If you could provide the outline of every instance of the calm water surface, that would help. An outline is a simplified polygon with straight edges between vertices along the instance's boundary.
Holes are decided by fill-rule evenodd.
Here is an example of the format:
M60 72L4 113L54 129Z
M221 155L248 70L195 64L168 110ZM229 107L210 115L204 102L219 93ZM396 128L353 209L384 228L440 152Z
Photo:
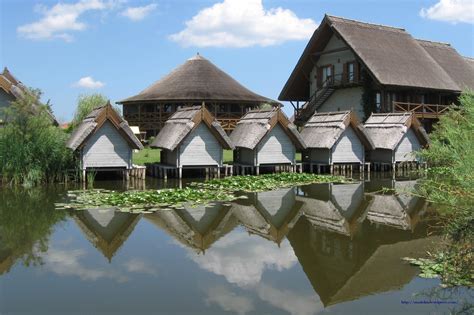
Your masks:
M441 240L433 231L428 206L422 199L406 195L379 195L371 193L384 187L411 190L417 181L381 179L345 185L320 184L249 194L247 199L228 204L216 204L178 210L165 210L152 214L136 215L105 210L67 211L54 210L54 203L66 201L67 189L61 186L30 190L0 190L0 314L113 314L299 314L304 315L324 313L338 314L447 313L460 310L473 301L473 293L464 288L454 290L440 289L438 280L417 278L418 269L401 262L402 256L419 257ZM123 182L97 182L95 187L122 189ZM147 181L146 188L163 187L159 181ZM418 304L428 301L448 304Z

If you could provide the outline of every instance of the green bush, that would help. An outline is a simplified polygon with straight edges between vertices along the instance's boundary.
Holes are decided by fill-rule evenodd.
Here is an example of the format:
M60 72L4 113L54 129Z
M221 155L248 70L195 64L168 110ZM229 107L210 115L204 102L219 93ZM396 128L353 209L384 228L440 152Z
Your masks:
M5 111L6 123L0 130L0 171L2 182L32 186L40 183L57 181L64 178L66 170L73 167L72 152L64 146L68 135L60 129L52 124L48 114L46 106L38 107L38 111L32 111L33 104L36 104L41 95L40 91L32 91L31 95L27 95L23 98L13 102Z

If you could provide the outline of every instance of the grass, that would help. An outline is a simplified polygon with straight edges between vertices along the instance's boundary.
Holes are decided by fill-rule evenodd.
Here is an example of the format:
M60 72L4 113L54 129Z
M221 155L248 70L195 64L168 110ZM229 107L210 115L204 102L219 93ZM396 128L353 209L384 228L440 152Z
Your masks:
M156 163L160 162L160 149L154 149L147 147L142 150L133 153L133 163L137 165L145 165L145 163ZM229 164L233 163L233 150L224 150L223 159L224 159L224 163ZM301 153L296 153L296 160L301 162Z

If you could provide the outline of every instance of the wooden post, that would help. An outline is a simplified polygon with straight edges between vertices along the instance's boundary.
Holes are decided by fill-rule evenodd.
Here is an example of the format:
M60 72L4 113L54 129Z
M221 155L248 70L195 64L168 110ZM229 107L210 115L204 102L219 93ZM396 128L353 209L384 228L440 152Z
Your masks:
M260 174L260 170L258 164L256 167L256 175L259 175Z
M181 181L182 177L182 168L181 165L178 169L179 175L178 176Z
M219 166L217 166L217 177L220 178L220 174L221 176L220 171L221 171Z

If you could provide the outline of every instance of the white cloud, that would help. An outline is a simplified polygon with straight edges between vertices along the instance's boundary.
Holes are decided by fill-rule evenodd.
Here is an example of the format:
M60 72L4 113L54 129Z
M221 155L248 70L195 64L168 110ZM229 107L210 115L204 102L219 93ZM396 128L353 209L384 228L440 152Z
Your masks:
M133 21L138 21L142 20L157 8L157 4L152 3L148 5L136 7L129 7L122 11L121 15L126 17Z
M461 22L468 23L474 23L474 0L440 0L439 2L432 6L428 8L421 8L420 15L425 18L455 23Z
M238 315L243 315L255 309L252 299L248 297L243 296L239 296L224 286L216 286L208 289L207 292L206 304L216 304L222 308L225 311L240 314Z
M267 46L279 44L289 40L304 40L310 37L318 25L311 19L300 19L290 10L279 7L266 10L263 6L262 0L224 0L200 11L190 20L186 22L186 28L178 33L170 35L170 39L179 43L184 46L212 47L232 47Z
M279 248L276 244L257 236L250 236L243 230L235 230L224 238L218 241L203 255L197 255L193 252L189 253L190 258L194 261L202 268L218 275L224 276L228 282L235 284L241 287L247 287L254 286L260 282L265 269L275 269L279 271L291 268L297 263L297 259L292 248L287 240L283 241Z
M113 8L118 3L112 0L107 1L99 0L81 0L75 3L58 3L50 8L42 5L36 7L35 10L43 16L39 21L17 27L17 32L22 36L29 39L40 40L59 38L68 41L72 41L73 39L71 32L86 30L87 25L78 19L87 11L99 11Z
M81 249L71 250L64 250L53 248L50 249L44 259L46 266L50 271L62 276L78 276L81 280L94 281L103 278L113 279L120 283L128 281L128 278L122 275L121 272L116 271L109 268L97 268L85 267L79 260L86 255L85 251Z
M135 273L140 273L149 275L153 276L157 276L158 274L157 270L149 263L148 262L138 258L133 258L124 263L124 267L130 272Z
M101 88L105 85L103 82L96 80L94 80L91 76L88 76L80 78L77 82L76 82L72 85L75 87L91 89L96 89Z
M308 295L303 293L286 290L278 289L266 284L260 283L256 289L258 297L263 301L267 302L271 305L287 312L293 315L311 315L319 313L325 308L319 299L318 301L316 296L314 294Z

